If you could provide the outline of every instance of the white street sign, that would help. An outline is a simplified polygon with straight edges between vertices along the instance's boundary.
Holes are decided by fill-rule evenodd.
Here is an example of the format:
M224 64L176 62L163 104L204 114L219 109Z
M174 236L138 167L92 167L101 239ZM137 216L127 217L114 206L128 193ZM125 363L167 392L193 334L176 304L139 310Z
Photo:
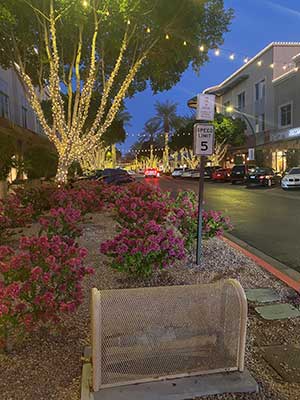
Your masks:
M254 161L255 159L255 149L253 148L249 148L248 151L248 160L250 161Z
M203 124L198 123L194 125L194 154L197 156L208 156L213 154L214 152L214 127L213 125Z
M196 118L197 120L212 121L214 120L215 112L215 95L205 94L198 94L197 99L197 107Z

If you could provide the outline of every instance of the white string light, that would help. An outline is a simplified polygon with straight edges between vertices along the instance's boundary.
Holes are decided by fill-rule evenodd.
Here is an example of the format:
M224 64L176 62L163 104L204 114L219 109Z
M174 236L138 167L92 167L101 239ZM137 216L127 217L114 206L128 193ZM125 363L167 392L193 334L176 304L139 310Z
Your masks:
M220 49L216 49L214 53L216 55L214 56L219 56L220 54Z
M233 53L231 54L230 54L229 58L230 60L234 60L235 58L235 54Z

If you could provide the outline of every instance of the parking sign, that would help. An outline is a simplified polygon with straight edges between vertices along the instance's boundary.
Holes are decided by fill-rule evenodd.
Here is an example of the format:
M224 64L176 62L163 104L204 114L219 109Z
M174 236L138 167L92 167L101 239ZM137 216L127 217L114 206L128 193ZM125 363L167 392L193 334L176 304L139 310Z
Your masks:
M197 156L208 156L213 154L214 152L214 126L210 124L202 124L198 123L194 125L194 154Z

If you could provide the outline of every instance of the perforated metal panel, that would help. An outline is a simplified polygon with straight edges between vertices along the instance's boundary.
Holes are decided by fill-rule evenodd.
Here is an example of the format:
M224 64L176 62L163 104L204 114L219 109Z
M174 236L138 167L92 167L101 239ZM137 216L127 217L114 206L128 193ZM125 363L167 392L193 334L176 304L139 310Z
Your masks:
M247 310L247 303L243 290L237 281L229 280L218 284L111 290L100 291L93 289L92 295L92 321L93 385L95 392L102 387L116 386L163 379L167 378L243 369Z

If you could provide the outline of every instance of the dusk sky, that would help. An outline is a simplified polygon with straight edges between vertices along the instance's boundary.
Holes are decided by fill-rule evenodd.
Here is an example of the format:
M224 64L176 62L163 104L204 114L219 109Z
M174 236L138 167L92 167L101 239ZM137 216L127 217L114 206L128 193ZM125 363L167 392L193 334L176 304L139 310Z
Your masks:
M235 12L235 17L232 22L230 30L225 36L224 44L221 48L221 55L217 58L212 52L209 62L203 66L198 77L192 70L185 71L180 82L170 90L158 94L154 96L150 89L138 94L126 102L128 110L132 116L131 126L127 128L129 136L124 144L118 145L123 153L128 151L130 147L137 139L139 134L142 130L145 122L155 114L154 104L157 100L162 101L170 100L178 103L178 114L183 115L189 114L189 110L186 104L188 99L208 87L219 83L242 65L244 58L253 56L271 42L276 41L284 42L291 41L295 42L300 41L300 0L225 0L226 8L232 7ZM235 53L236 57L234 61L228 59L231 53Z

